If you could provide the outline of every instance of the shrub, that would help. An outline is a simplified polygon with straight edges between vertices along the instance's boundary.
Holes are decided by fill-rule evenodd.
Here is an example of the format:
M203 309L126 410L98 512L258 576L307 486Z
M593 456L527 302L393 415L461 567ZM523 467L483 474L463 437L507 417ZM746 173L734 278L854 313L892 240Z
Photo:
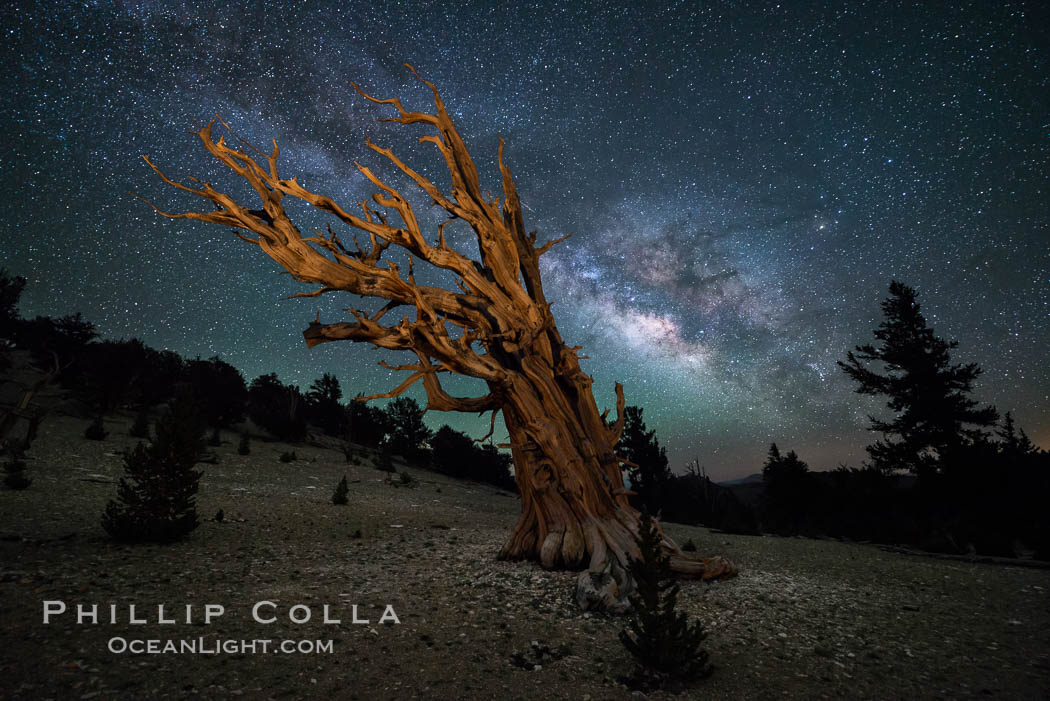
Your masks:
M7 451L7 458L3 466L5 475L3 480L6 487L13 490L21 490L27 488L32 483L31 479L26 477L24 473L26 465L19 451L9 448Z
M285 452L281 454L280 459L281 463L289 463L293 462L297 460L297 456L294 450L289 452Z
M145 439L149 439L149 414L147 409L144 408L136 414L136 418L129 430L129 435L133 437Z
M346 505L348 502L348 485L346 476L344 475L338 484L332 496L332 503L335 505Z
M93 421L85 430L83 435L86 439L103 441L109 433L104 429L103 418L100 414Z
M402 471L400 474L400 481L402 485L407 486L413 486L416 482L415 478L414 478L406 471Z
M116 540L126 542L172 542L185 536L198 526L195 498L201 473L193 469L202 450L203 423L191 397L186 393L176 398L155 426L155 440L147 447L140 443L125 458L125 474L119 481L117 498L108 503L102 520L103 528Z
M389 445L385 443L380 448L377 455L375 465L377 469L386 472L394 472L395 470L392 458L392 452Z
M684 544L681 549L685 552L696 552L697 548L693 540L690 537Z
M702 677L711 673L707 654L700 646L706 635L699 621L690 622L685 614L676 610L678 586L671 571L669 557L662 549L661 536L650 516L642 512L637 539L641 558L632 563L631 570L637 589L631 598L632 616L626 629L620 632L621 642L639 663L634 679L646 680L649 685L658 684L670 677L686 680Z
M238 454L246 456L250 454L250 442L249 435L245 433L241 435L240 441L238 447Z
M209 437L207 442L209 446L217 447L222 445L220 432L218 428L215 428L212 433Z

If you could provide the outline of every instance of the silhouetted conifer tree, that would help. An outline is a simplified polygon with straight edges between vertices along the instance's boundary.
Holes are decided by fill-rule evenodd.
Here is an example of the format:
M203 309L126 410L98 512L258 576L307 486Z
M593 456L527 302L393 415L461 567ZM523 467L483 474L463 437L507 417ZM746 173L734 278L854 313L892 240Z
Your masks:
M623 433L617 446L617 454L635 465L627 470L631 490L638 494L634 500L639 508L643 508L652 513L657 513L661 508L673 476L669 468L665 449L661 447L655 436L655 430L648 430L643 418L643 409L636 406L626 406L625 421Z
M303 412L303 396L297 387L283 385L275 374L271 373L257 378L252 382L248 392L248 412L251 419L259 426L280 439L292 442L302 441L306 436L306 424Z
M327 434L333 436L342 435L345 431L347 419L345 409L341 403L342 391L338 379L333 375L324 372L322 377L313 382L305 396L307 416L308 421L322 429Z
M250 454L250 442L249 435L245 433L241 435L240 441L238 447L238 454L246 456Z
M11 277L5 269L0 268L0 370L7 369L10 365L10 350L13 345L21 319L18 309L18 303L26 283L26 279L20 276Z
M424 411L414 399L407 397L398 397L388 404L386 408L389 428L388 442L393 452L401 455L411 462L422 462L428 458L428 441L433 433L423 422Z
M766 462L763 467L763 498L765 510L776 531L783 533L798 533L811 505L811 490L813 486L809 477L808 465L798 457L794 450L783 456L774 442L770 448Z
M348 502L348 485L346 476L344 475L339 483L338 483L332 496L332 502L336 505L346 505Z
M890 284L890 297L882 302L884 320L874 332L878 344L858 346L847 354L847 361L838 363L845 373L858 384L857 393L888 397L887 406L894 414L894 419L886 421L871 417L870 430L883 434L885 438L867 447L873 466L883 471L910 470L921 477L940 473L947 468L945 456L987 437L981 429L993 425L998 417L994 406L981 407L970 396L973 383L982 372L976 364L951 364L950 352L958 343L945 341L936 336L921 313L914 289L895 281ZM881 372L867 367L871 363L881 364Z
M201 473L193 469L203 448L204 422L190 394L181 392L154 427L156 438L148 447L140 444L125 457L125 476L120 479L117 498L108 504L102 520L103 527L116 540L127 542L170 542L184 537L199 525L194 501Z
M215 428L226 428L242 419L245 413L249 399L249 391L240 371L216 356L207 360L193 359L186 364L185 375L194 392L199 407L206 424Z
M686 614L676 610L679 587L670 567L670 561L661 544L661 536L648 513L643 511L640 519L637 540L640 550L640 558L632 563L631 571L635 579L636 593L631 597L632 613L626 629L620 632L621 643L646 670L684 680L706 676L711 670L708 660L708 653L700 647L706 636L700 621L690 622Z
M388 432L389 423L387 413L380 408L354 399L345 409L346 415L347 439L352 442L374 448L380 446Z

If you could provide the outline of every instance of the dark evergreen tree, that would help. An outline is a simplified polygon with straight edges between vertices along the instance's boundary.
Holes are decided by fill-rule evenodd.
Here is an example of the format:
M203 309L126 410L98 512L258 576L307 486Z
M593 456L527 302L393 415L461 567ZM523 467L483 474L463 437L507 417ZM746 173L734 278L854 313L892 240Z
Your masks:
M125 476L120 479L117 498L108 504L102 520L103 527L116 540L126 542L170 542L184 537L199 525L194 501L201 473L193 469L203 448L204 422L191 394L184 392L179 394L155 425L155 439L148 447L140 444L125 457Z
M346 411L340 401L342 397L342 391L338 379L333 375L324 372L322 377L314 381L306 394L306 403L307 421L320 428L327 434L333 436L339 436L345 433L347 420Z
M5 269L0 268L0 371L10 366L10 349L14 344L16 335L21 319L18 309L18 303L26 283L26 279L20 276L11 277Z
M306 423L303 414L303 396L297 387L283 385L274 373L257 377L251 384L248 394L248 413L253 422L279 439L294 442L299 442L306 438Z
M170 350L157 350L147 346L144 366L140 368L133 391L133 401L142 407L152 407L169 402L174 398L177 387L185 375L185 364L181 356Z
M657 513L662 507L673 477L668 465L665 449L660 446L653 430L648 430L643 418L643 408L628 405L625 409L626 416L623 433L617 446L617 454L634 465L627 469L631 489L638 495L632 500L640 509L644 508L651 513Z
M700 621L690 622L686 614L677 610L678 584L671 570L669 558L662 548L660 534L648 513L643 511L639 521L638 540L640 558L632 563L631 570L635 579L636 591L631 597L632 613L626 629L620 632L621 642L645 670L683 680L694 679L708 675L711 670L708 660L708 653L700 647L706 636ZM636 673L636 677L646 678L644 673Z
M249 435L245 433L241 435L240 441L238 447L238 454L246 456L250 454L250 442Z
M379 446L387 435L389 428L388 414L380 408L361 401L353 400L346 408L346 429L347 441L374 448ZM359 393L358 398L362 397Z
M57 355L59 365L63 368L62 381L66 386L74 386L79 372L81 368L76 363L86 346L98 336L93 324L83 319L79 313L55 319L48 317L38 316L32 320L23 320L16 325L15 340L18 346L30 350L36 364L47 367L53 366Z
M776 532L794 534L800 531L813 500L813 490L815 486L810 479L808 465L798 457L794 450L783 456L775 443L772 443L762 471L763 479L763 504L768 523Z
M249 398L249 391L241 374L235 367L215 356L207 360L195 359L188 362L185 371L187 380L192 388L206 424L215 428L227 428L244 417ZM275 414L281 413L275 409Z
M1016 427L1012 412L1008 411L1003 419L1002 426L995 431L1000 440L1000 450L1004 455L1012 457L1020 457L1034 454L1039 451L1023 430Z
M348 488L347 477L344 475L338 484L332 496L332 503L335 505L346 505L348 502Z
M477 473L473 458L474 454L474 442L467 434L453 429L447 425L443 425L435 432L430 440L432 451L433 468L437 471L453 477L473 480L477 478Z
M75 386L78 393L99 413L108 413L133 401L137 386L141 384L140 377L148 362L149 350L140 340L134 339L114 341L106 340L91 343L85 346L77 359L78 371Z
M895 281L890 284L890 297L882 302L884 320L874 332L878 344L858 346L847 354L847 361L838 363L845 373L858 384L857 393L888 397L887 406L895 416L889 422L871 416L870 430L883 434L884 438L867 447L872 466L883 471L908 470L922 477L935 475L949 469L946 457L987 437L982 429L993 425L998 417L994 406L981 407L969 396L974 382L982 371L976 364L951 364L950 352L958 343L937 337L921 313L914 289ZM882 370L868 368L869 363L877 363Z
M392 451L412 462L424 462L428 457L428 442L433 432L423 422L423 410L414 399L407 397L398 397L387 405L386 412L389 423L389 434L387 439Z
M385 472L394 472L393 457L392 448L388 442L384 442L378 450L375 461L375 468Z
M444 425L430 439L433 468L437 471L453 477L490 484L504 489L515 490L516 486L514 478L510 470L512 463L510 456L491 445L480 446L466 434Z

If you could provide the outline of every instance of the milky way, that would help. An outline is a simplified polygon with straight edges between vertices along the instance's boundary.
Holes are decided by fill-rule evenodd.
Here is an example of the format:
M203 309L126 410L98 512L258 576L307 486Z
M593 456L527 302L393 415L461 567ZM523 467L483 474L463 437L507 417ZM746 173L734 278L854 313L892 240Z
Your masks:
M130 191L177 211L196 206L159 182L140 158L144 153L175 177L199 176L240 192L184 132L220 113L243 137L261 145L279 141L284 174L351 206L372 193L352 161L383 167L363 144L366 133L441 183L436 154L400 127L375 122L388 113L354 94L350 81L379 96L400 96L410 108L428 109L428 94L401 65L409 62L438 86L482 170L483 188L499 191L494 155L501 135L524 202L527 224L544 239L574 233L544 258L545 285L564 339L583 348L600 405L613 404L612 383L620 380L679 468L696 456L718 479L755 472L772 440L821 469L862 462L868 415L880 406L859 396L835 364L851 346L869 341L892 278L913 286L936 333L960 341L954 359L983 366L977 396L1013 414L1039 444L1050 447L1050 99L1046 10L1020 3L978 3L950 10L925 3L589 3L231 2L8 3L3 9L3 253L6 268L29 279L23 315L83 312L107 338L133 337L192 356L222 355L251 378L269 370L304 387L323 372L335 372L350 393L383 391L394 385L378 351L339 343L307 350L300 333L316 313L335 321L353 299L280 300L303 289L228 232L193 222L161 220ZM484 434L488 420L442 413L429 419ZM301 229L322 221L299 211Z

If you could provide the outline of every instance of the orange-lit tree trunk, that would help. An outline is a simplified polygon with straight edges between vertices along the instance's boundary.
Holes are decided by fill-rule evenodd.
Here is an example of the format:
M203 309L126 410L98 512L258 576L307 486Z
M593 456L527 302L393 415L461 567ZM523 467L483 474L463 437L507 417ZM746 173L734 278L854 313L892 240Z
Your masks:
M502 413L509 433L523 512L501 555L510 559L535 559L544 567L584 569L577 598L583 606L622 608L631 584L626 568L638 553L634 538L639 515L628 505L620 465L613 449L623 428L624 394L617 383L617 420L599 412L591 390L592 379L579 368L578 347L567 347L558 332L541 282L539 258L563 238L537 246L535 233L526 233L515 183L498 147L504 200L483 196L475 166L434 85L424 81L433 91L435 114L406 111L398 99L377 99L357 91L370 101L395 107L399 115L384 121L429 125L437 132L419 139L437 146L452 179L448 195L389 151L366 140L366 144L412 180L449 217L429 240L422 232L412 206L405 197L362 164L356 168L380 190L353 215L333 201L277 174L278 145L268 155L240 140L236 149L212 134L214 122L196 132L206 150L252 186L261 204L252 210L207 183L173 181L146 159L165 183L211 202L215 210L172 214L156 210L167 217L195 219L231 227L239 238L258 247L300 281L320 286L297 296L316 296L338 290L386 301L378 310L350 309L354 321L312 322L303 334L309 346L336 340L365 341L384 349L407 351L415 356L413 363L384 366L411 373L398 387L366 399L397 396L418 380L424 384L429 409ZM350 248L332 228L304 237L283 209L282 198L291 196L333 216L340 228L354 237ZM675 570L685 577L709 578L735 574L732 564L720 557L692 558L683 555L672 541L665 540ZM439 378L445 372L484 380L489 392L481 397L455 397L446 392ZM453 221L467 224L477 240L476 260L448 246L444 228ZM416 283L414 268L420 261L453 274L457 291ZM407 254L407 271L384 256L391 246ZM393 324L380 323L398 306L415 311ZM366 246L360 246L356 234L367 235Z

